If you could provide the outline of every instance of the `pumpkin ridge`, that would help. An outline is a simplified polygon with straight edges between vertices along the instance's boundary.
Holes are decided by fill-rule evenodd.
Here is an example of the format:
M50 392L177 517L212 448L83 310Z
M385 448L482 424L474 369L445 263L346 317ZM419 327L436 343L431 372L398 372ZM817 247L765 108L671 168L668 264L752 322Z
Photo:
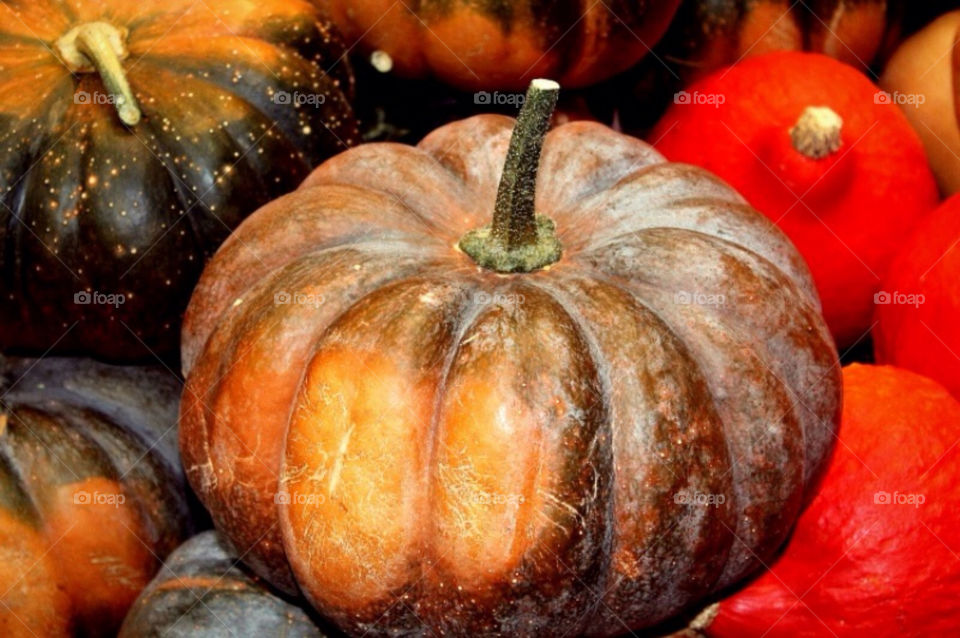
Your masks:
M572 294L566 292L567 288L579 287L584 282L593 280L621 293L634 304L643 309L656 320L656 333L666 333L668 342L683 351L695 368L694 376L707 391L710 402L710 419L711 431L715 437L723 439L723 458L731 465L734 458L725 435L725 425L720 412L715 403L707 372L694 352L688 347L681 334L675 331L671 322L663 319L657 309L651 306L636 292L613 277L587 264L584 268L584 274L577 277L563 278L559 284L564 291L563 295ZM617 620L613 623L619 627L623 622L609 606L617 603L609 598L616 593L621 582L615 582L612 586L604 587L600 598L604 606L598 611L595 621L606 616L605 620L612 622L610 616ZM682 519L656 529L656 537L649 541L642 556L658 547L673 533L682 521ZM610 430L611 467L608 471L615 477L610 486L616 486L617 440L612 428L613 423L611 414ZM612 515L608 521L610 535L616 532L616 517L617 496L615 488L611 487L609 506ZM630 538L611 537L611 547L615 549L637 543ZM609 361L610 357L606 348L600 344L593 331L589 333L597 348L602 361ZM728 540L721 552L728 557L736 540L733 534L725 534ZM731 524L735 524L737 508L736 503L737 493L734 491L734 504L726 510L730 513L727 517ZM607 578L613 578L615 570L623 577L623 567L616 568L611 561L608 567ZM649 466L669 465L668 460L657 460ZM636 610L617 610L621 613L626 612L635 613ZM717 576L711 588L719 578L721 570L717 570ZM733 468L728 466L727 473ZM605 398L612 396L608 393Z
M645 186L647 190L652 190L650 186L656 187L658 194L653 197L652 201L645 201L643 205L668 207L676 197L672 183L684 186L689 184L691 172L698 178L698 186L701 191L704 187L703 181L708 182L715 191L698 199L713 200L724 206L732 204L740 206L746 203L727 184L704 171L664 160L652 163L624 175L605 188L591 192L577 199L574 204L554 213L555 217L561 218L559 234L561 239L575 230L570 227L571 212L576 212L579 217L595 211L599 216L622 192ZM618 217L611 217L596 225L596 229L590 236L591 243L595 244L604 240L618 230L627 222L634 221L634 215L624 212ZM583 242L578 242L577 252L587 249ZM663 180L647 186L645 180ZM722 198L721 194L730 194L729 200Z
M443 368L432 400L430 423L428 430L429 452L425 464L427 495L429 525L424 527L423 555L428 555L433 559L432 568L439 558L434 535L430 532L437 528L438 515L437 511L436 482L433 477L437 470L437 465L442 401L447 389L448 380L457 356L461 349L463 339L480 315L484 308L474 300L462 307L459 319L459 324L454 331L448 350L443 359ZM423 557L421 557L419 582L423 582L427 576L424 567ZM479 286L471 284L472 291L475 292Z
M399 247L409 248L407 252L410 257L422 257L420 267L429 266L432 260L431 256L424 254L424 247L431 244L426 243L413 249L404 238L390 238L386 239L381 236L369 237L347 235L338 238L334 244L322 245L301 254L277 267L265 277L255 280L248 286L237 292L236 297L251 301L245 307L249 309L257 298L265 297L274 292L274 287L284 275L288 273L304 260L316 259L338 251L346 251L355 250L362 253L387 254ZM401 277L381 281L381 285L388 285L401 279ZM329 326L339 319L339 315L330 320ZM410 240L419 240L417 236L410 234ZM233 312L233 308L226 308L227 313ZM212 337L212 331L208 336L207 341ZM256 296L250 299L250 293ZM226 314L222 323L226 323ZM205 350L206 343L202 346Z
M164 235L174 232L173 229L184 217L191 234L192 241L198 252L203 253L202 244L207 235L200 227L197 215L192 212L199 208L202 214L216 218L221 224L225 223L210 211L202 199L206 192L195 194L191 193L192 184L179 174L172 159L176 154L167 146L163 135L158 134L153 119L148 116L142 119L138 126L148 129L156 146L156 151L139 135L131 129L131 133L150 151L150 155L163 167L170 180L171 189L177 201L179 210L167 208L157 213L166 217L167 227L166 232L157 237L157 241ZM130 267L129 276L140 264L138 263ZM192 201L187 198L192 196Z
M165 56L154 53L146 53L138 61L138 65L143 64L178 77L181 82L186 80L184 74L193 72L192 80L229 93L233 99L246 106L261 119L282 131L285 139L307 162L311 142L317 140L317 132L312 136L303 136L299 123L295 126L287 126L284 118L272 117L264 111L263 106L250 99L253 94L245 95L220 71L219 67L210 68L198 63L194 66L183 64L184 61L195 61L193 57L178 55ZM320 75L314 80L322 85L314 91L324 94L328 101L322 105L324 110L332 110L346 100L343 88L334 76L326 73L318 63L313 63L298 52L291 50L292 54L304 65L304 69L315 66ZM330 138L324 146L327 151L342 151L350 147L357 132L340 130L341 136L323 119L318 119L326 129L325 137ZM243 64L245 69L242 73L246 76L257 74L261 78L286 80L275 73L265 74L262 63ZM234 64L226 75L232 75L237 71L238 65ZM269 131L263 131L255 143L259 142ZM135 72L130 72L130 81L134 84ZM224 127L225 134L230 134L229 129ZM309 104L306 108L315 108Z
M15 406L3 404L0 408L4 422L3 432L0 436L0 476L5 478L8 476L16 481L16 489L11 496L13 496L16 504L29 509L25 517L28 524L42 534L42 515L36 499L29 489L28 483L24 479L24 471L7 441L8 419L15 419L22 424L22 417L18 415ZM0 504L5 505L9 500L6 492Z
M760 260L769 270L781 272L786 280L792 285L803 298L808 308L816 313L820 312L819 303L815 291L806 289L793 279L791 273L783 266L775 263L769 257L757 252L745 244L726 237L685 227L659 225L642 227L607 237L600 237L603 243L591 246L590 248L579 251L578 256L584 258L594 253L598 253L612 244L618 243L625 239L651 232L668 232L672 234L687 234L696 236L710 242L736 251L741 250L749 254L752 258Z
M820 434L821 424L818 420L812 420L809 415L816 415L816 410L805 403L800 404L797 399L805 394L804 379L792 375L793 368L784 366L767 347L765 343L750 339L738 325L735 317L724 317L711 308L701 306L701 311L722 324L725 331L733 337L740 348L749 352L752 359L761 363L768 379L777 385L788 409L780 418L795 425L802 440L796 445L787 438L783 438L782 445L796 447L798 455L802 458L804 471L798 486L805 497L809 497L809 486L821 467L811 465L811 459L816 459L818 454L806 455L811 448L816 434ZM765 263L768 273L783 273L748 249L739 248ZM729 585L730 572L735 566L732 560L722 576ZM811 350L807 356L810 364L817 364L817 351ZM643 283L641 285L667 292L657 284ZM806 312L808 319L817 313L807 305ZM724 428L732 427L731 419L724 419ZM698 352L690 351L696 361L702 360ZM821 335L822 344L832 343L825 335ZM792 295L794 305L798 294L794 287ZM820 377L819 382L831 373L830 369ZM743 458L734 454L731 449L731 458ZM728 436L726 440L731 444L734 437ZM692 232L679 229L669 229L673 231ZM738 466L733 468L734 472L740 470ZM669 326L673 320L666 320Z
M577 307L572 295L551 283L545 278L527 277L522 280L524 284L540 290L550 297L564 313L569 323L575 330L579 337L588 347L589 358L595 370L603 403L604 423L602 427L609 439L610 459L609 467L605 469L612 487L617 481L615 437L613 435L613 425L610 402L612 383L609 374L609 358L600 345L593 328ZM607 590L612 571L610 563L615 540L614 501L615 493L611 486L608 499L604 506L604 534L603 543L596 548L602 559L603 567L596 572L596 580L590 583L589 592L595 596L600 592L599 600L603 600L603 595ZM589 618L585 618L577 633L581 633L586 629ZM591 445L597 445L600 427Z
M776 277L779 272L786 281L780 282L781 287L785 290L790 290L792 296L799 297L808 316L820 314L816 299L811 299L809 294L788 277L785 271L766 257L746 246L725 238L687 228L662 226L644 228L612 238L602 245L582 253L582 257L587 257L594 251L599 252L622 239L650 232L667 232L674 234L696 236L712 244L718 245L726 251L732 250L734 253L742 251L763 265L767 272L760 276L765 276L769 273ZM790 383L787 394L801 396L802 392L795 391ZM743 343L756 353L754 342L745 339ZM664 292L670 291L644 280L643 284L659 289ZM742 331L735 326L729 324L728 329L738 334ZM826 342L830 341L825 332L821 331L820 340ZM765 363L773 358L761 357L757 354L758 359ZM590 262L579 262L589 267ZM768 364L767 368L773 370Z
M735 514L732 527L725 524L729 533L725 549L726 556L722 568L715 572L715 577L707 589L713 591L731 565L731 558L738 543L744 544L736 532L743 518L742 513L744 508L742 487L737 482L744 477L737 475L742 456L735 453L732 447L732 441L728 431L730 427L727 420L723 418L723 411L716 401L714 384L710 380L707 366L703 363L700 353L687 346L682 336L673 329L673 322L666 319L653 307L649 305L633 287L627 279L598 272L594 269L594 276L608 284L617 287L631 296L635 302L644 307L661 321L661 325L668 330L674 339L683 344L690 359L696 366L698 376L706 384L713 409L718 416L717 424L722 434L728 461L725 474L729 473L733 477L731 488L732 502L729 509Z
M192 438L202 444L198 454L191 454L192 446L182 446L185 465L190 473L194 473L198 464L191 462L194 456L208 459L216 456L210 453L211 441L218 438L218 433L226 432L253 456L253 451L234 430L235 424L218 424L213 410L206 407L216 404L225 393L224 385L232 379L230 371L246 357L250 349L242 350L243 332L233 330L234 322L257 326L266 319L258 299L269 299L275 296L279 281L296 266L296 262L292 262L273 271L265 278L261 278L239 295L246 302L238 307L228 307L227 313L210 334L202 349L201 361L210 361L212 353L208 352L218 333L226 333L230 338L215 351L216 371L212 382L196 389L196 398L203 406L199 413L199 427L188 428L202 433ZM308 353L302 360L295 385L294 396L298 395L319 344L327 333L353 308L382 287L425 276L423 269L441 268L438 264L425 260L421 264L409 263L404 275L367 283L365 292L339 310L316 334L312 343L307 347ZM372 238L364 242L340 244L302 255L297 261L314 258L324 253L385 246L381 252L388 255L395 246ZM287 551L279 536L280 530L277 525L270 529L256 533L259 538L252 546L240 548L247 551L256 550L265 539L274 542L286 561ZM278 467L265 467L268 471L276 473L276 486L280 486L282 468L285 451L281 449ZM257 555L258 560L276 567L268 555ZM284 439L295 404L292 404L284 426ZM218 490L212 490L214 502L222 502L223 498ZM198 494L205 503L209 500L205 490L198 490ZM285 590L296 581L288 566L289 583ZM214 511L218 511L218 507L210 507ZM285 593L296 593L292 590Z

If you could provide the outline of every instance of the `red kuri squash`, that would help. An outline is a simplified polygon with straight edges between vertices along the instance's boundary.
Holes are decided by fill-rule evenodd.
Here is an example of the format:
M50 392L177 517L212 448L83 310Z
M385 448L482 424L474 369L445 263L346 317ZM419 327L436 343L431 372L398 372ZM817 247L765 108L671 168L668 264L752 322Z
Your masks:
M806 259L816 281L827 321L839 345L848 346L866 336L871 324L873 298L894 252L923 216L935 207L939 196L922 145L901 111L865 76L851 67L819 54L785 52L753 57L690 86L676 101L649 136L669 159L697 164L718 174L744 195L750 203L777 223L788 235Z
M960 397L960 193L946 201L922 223L896 256L884 281L883 290L877 297L874 336L875 352L878 362L892 364L924 374L946 386L955 396Z
M892 367L853 365L844 370L844 405L838 445L818 493L801 517L784 554L760 578L703 613L698 623L712 638L863 638L922 638L955 635L960 623L960 608L955 604L960 592L960 499L956 487L960 480L960 403L940 385L914 373Z

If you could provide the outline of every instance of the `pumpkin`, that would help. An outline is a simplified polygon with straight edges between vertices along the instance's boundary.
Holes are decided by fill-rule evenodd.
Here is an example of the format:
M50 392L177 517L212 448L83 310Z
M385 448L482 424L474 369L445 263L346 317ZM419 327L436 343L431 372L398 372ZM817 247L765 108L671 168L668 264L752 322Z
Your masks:
M901 0L820 0L816 2L796 2L785 0L690 0L682 2L670 27L655 49L655 54L644 59L633 69L591 98L595 108L616 108L624 130L646 132L662 115L677 92L717 70L751 57L775 51L805 51L825 54L868 72L875 60L884 58L899 37L904 16ZM911 8L911 19L920 11Z
M629 68L646 54L666 30L680 0L613 0L605 3L582 0L537 1L465 0L405 3L388 0L321 0L318 4L328 12L350 43L358 44L363 52L376 53L377 68L415 77L430 75L464 89L523 89L533 78L547 74L570 86L584 86L601 81Z
M754 582L705 611L697 623L712 638L759 636L791 638L885 636L924 637L953 635L960 624L960 612L955 603L960 587L957 552L960 547L960 504L955 487L960 478L957 438L960 434L960 404L940 384L914 373L891 367L856 364L844 369L844 405L838 445L817 495L801 516L784 554Z
M903 42L891 58L883 73L880 84L889 94L889 99L900 105L923 142L942 193L948 195L960 192L960 46L960 10L945 14L922 30Z
M242 569L235 553L214 531L207 531L192 538L176 549L167 559L163 568L144 590L133 605L120 630L119 638L187 638L235 638L238 627L242 627L244 635L283 636L289 638L321 638L325 635L301 608L274 593L263 583Z
M893 261L876 299L875 327L873 333L876 360L920 373L936 380L960 397L960 324L960 251L955 249L960 241L960 195L954 195L928 217L905 243Z
M347 99L352 85L338 36L306 0L265 0L261 2L168 0L82 2L78 0L10 0L0 4L0 294L0 348L24 353L73 352L114 360L131 360L177 352L180 317L206 258L244 216L271 199L294 188L315 163L354 142L355 124Z
M857 70L820 54L781 52L748 59L690 86L649 135L669 159L699 165L720 175L786 232L809 264L823 304L824 315L839 346L849 346L865 337L871 326L874 294L879 291L880 281L903 238L938 202L938 194L922 146L900 110Z
M168 371L153 368L113 367L85 359L10 359L2 362L0 417L0 586L0 634L7 637L114 636L130 604L155 573L162 559L187 536L189 525L185 483L176 448L177 405L181 385Z
M673 68L689 82L748 57L776 51L807 51L821 53L854 66L866 68L877 56L889 31L896 30L898 2L883 0L828 0L809 4L780 0L696 0L683 3L661 47L662 52Z
M438 128L416 147L373 143L345 152L321 165L297 191L261 209L238 228L206 268L185 316L183 358L187 380L181 415L181 447L189 479L219 527L256 571L287 591L299 588L320 612L349 633L387 635L429 628L439 634L612 634L653 624L749 572L779 547L832 446L839 396L837 359L806 268L786 238L719 179L696 168L667 163L649 145L593 122L572 122L545 135L558 84L537 79L517 120L486 114Z

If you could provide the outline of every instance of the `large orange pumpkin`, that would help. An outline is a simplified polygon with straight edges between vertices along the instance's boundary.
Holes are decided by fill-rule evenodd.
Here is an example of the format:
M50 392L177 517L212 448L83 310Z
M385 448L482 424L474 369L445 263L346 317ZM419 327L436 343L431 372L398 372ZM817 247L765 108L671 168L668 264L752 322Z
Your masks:
M812 3L797 2L789 0L692 0L683 4L662 43L661 52L671 68L678 72L689 82L748 57L776 51L807 51L821 53L855 66L866 68L878 55L889 31L897 31L898 2L887 0L822 0Z
M384 634L428 626L439 633L614 633L655 623L746 574L780 546L831 449L840 393L837 360L808 272L788 240L722 181L699 169L665 162L649 145L591 122L560 125L543 140L557 84L537 81L517 122L503 116L480 116L442 127L415 148L393 144L365 145L326 162L295 192L260 210L232 236L206 269L185 318L183 358L188 379L182 412L181 446L190 480L222 530L258 572L289 591L299 587L317 608L350 632Z
M349 41L358 42L364 52L385 51L392 59L394 69L406 76L434 75L451 84L468 89L522 89L533 78L546 75L558 78L564 84L576 87L596 83L630 67L653 47L666 29L680 0L555 0L547 3L534 0L470 0L399 2L392 0L319 0L319 4L328 11Z

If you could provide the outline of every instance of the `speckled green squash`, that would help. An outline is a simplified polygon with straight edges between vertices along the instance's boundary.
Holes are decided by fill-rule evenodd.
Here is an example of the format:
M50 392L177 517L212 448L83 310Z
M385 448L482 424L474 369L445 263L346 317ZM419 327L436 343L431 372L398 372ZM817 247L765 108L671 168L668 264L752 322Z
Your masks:
M83 359L0 360L0 607L0 637L113 636L132 602L158 569L161 561L190 533L185 483L176 448L179 382L166 369L110 366Z
M209 531L188 540L170 556L161 570L133 605L119 633L120 638L234 638L239 635L250 636L282 636L286 638L322 638L325 634L301 608L281 597L262 582L239 567L239 558L217 533Z
M348 100L353 84L337 34L307 0L204 0L10 0L0 4L0 295L0 347L25 352L82 352L116 360L176 351L179 318L206 257L241 219L260 205L295 187L314 164L354 142L356 126Z

